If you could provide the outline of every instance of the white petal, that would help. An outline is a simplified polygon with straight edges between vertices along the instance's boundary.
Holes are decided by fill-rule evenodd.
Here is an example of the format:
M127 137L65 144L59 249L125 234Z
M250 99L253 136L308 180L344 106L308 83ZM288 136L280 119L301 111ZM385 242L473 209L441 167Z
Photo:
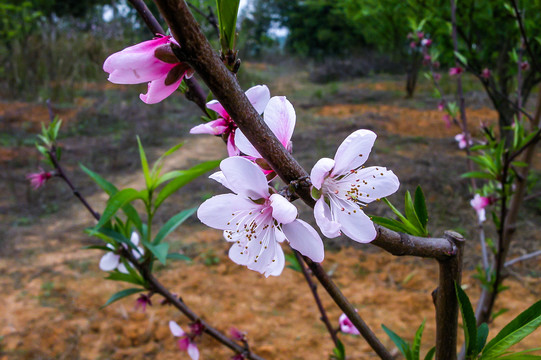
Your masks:
M330 172L333 168L335 164L335 160L328 158L322 158L315 164L311 171L311 176L310 174L311 181L314 187L318 189L321 189L324 179L328 176Z
M216 181L221 184L228 189L233 191L228 183L228 182L225 176L222 171L220 171L210 175L209 178Z
M369 130L358 130L348 136L338 148L334 158L335 164L332 175L338 175L346 173L363 165L368 158L372 147L377 137L375 133Z
M234 139L236 147L243 153L249 156L251 156L257 158L263 158L251 143L242 132L239 128L235 132L235 137Z
M129 272L124 264L125 263L120 262L117 267L118 271L124 274L129 274Z
M337 222L332 219L331 211L327 203L325 202L325 198L321 197L316 203L314 207L314 216L317 224L323 234L324 235L329 238L340 236L340 231L341 225Z
M253 200L269 197L268 184L265 176L259 167L247 159L235 156L227 158L221 162L220 167L224 174L232 190L238 194L252 199Z
M248 269L260 272L261 274L265 274L271 265L273 260L275 256L276 248L279 246L274 239L270 238L268 243L265 248L263 246L259 248L260 250L252 260L251 256L248 265ZM254 248L256 246L251 246Z
M235 243L231 246L231 247L228 254L231 260L235 263L239 265L248 265L249 261L249 255L245 248L243 244Z
M342 207L332 206L331 209L335 220L341 224L341 230L349 237L353 240L362 243L367 243L372 241L376 237L377 233L372 222L366 214L350 201L340 201Z
M196 345L192 342L190 342L189 346L188 344L187 352L189 356L190 356L192 360L198 360L199 358L199 351Z
M169 321L169 325L171 333L176 337L179 337L185 335L185 333L182 329L177 323L173 321Z
M101 259L99 265L100 269L104 271L111 271L118 267L120 256L115 254L112 252L107 252Z
M298 251L303 255L308 257L315 262L322 262L324 258L324 245L318 233L307 223L299 219L298 219L290 223L282 226L283 231L290 243L292 248Z
M249 200L234 194L221 194L213 197L207 200L198 208L197 215L201 222L210 227L223 230L236 230L236 225L230 222L234 217L233 213L242 210L257 209L258 205Z
M133 231L131 235L131 236L130 240L133 245L136 246L138 245L140 240L137 232Z
M347 197L346 193L354 189L358 199L366 203L369 203L376 200L390 195L397 191L400 185L399 179L397 177L393 172L383 167L370 167L357 170L357 173L347 177L340 181L339 186L340 195L346 197Z
M272 194L270 197L270 204L272 208L272 215L279 223L286 224L290 223L296 219L298 213L296 207L286 199L282 196L278 194Z
M269 265L265 274L266 277L271 276L277 276L281 275L285 265L285 259L283 251L279 244L276 244L276 249L274 259L273 258L274 261Z
M264 121L282 144L287 148L290 142L294 129L296 121L296 116L295 111L291 103L283 96L277 96L271 98L266 107L264 113Z
M266 85L258 85L252 87L245 92L245 94L258 113L262 114L265 109L270 98L270 91Z

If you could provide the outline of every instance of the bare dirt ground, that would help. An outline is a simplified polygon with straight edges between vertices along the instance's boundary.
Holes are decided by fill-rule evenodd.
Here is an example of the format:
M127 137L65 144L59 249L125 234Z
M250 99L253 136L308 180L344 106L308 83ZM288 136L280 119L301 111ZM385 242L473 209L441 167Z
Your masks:
M19 180L4 181L1 191L30 195L16 203L9 196L1 200L2 214L0 273L0 359L186 359L187 355L179 351L168 327L168 320L175 320L186 329L189 323L175 309L161 305L157 295L145 313L135 310L135 297L129 298L100 309L111 294L128 286L103 279L105 275L97 266L102 252L80 248L97 242L81 232L94 223L61 184L51 183L49 191L64 194L56 198L44 188L41 196L21 188L21 176L30 171L37 161L27 159L33 153L28 143L0 147L10 157L0 164ZM457 129L446 129L433 100L423 92L411 103L396 94L402 83L396 80L358 80L335 87L310 85L290 75L277 78L270 86L273 95L287 95L296 107L298 124L294 138L294 154L308 170L321 156L332 156L340 140L360 127L375 130L379 137L369 163L384 165L396 172L402 183L400 193L389 199L400 207L406 189L412 191L420 183L427 195L431 234L439 237L445 229L459 230L468 237L464 282L472 301L479 296L479 283L471 277L480 258L474 227L475 214L469 207L467 184L457 178L465 169L465 159L452 139ZM327 359L333 348L302 275L287 268L280 277L266 279L259 274L234 264L227 257L228 245L217 231L203 227L195 217L179 228L169 240L172 247L190 256L193 262L172 262L158 270L157 277L206 320L225 332L232 326L247 332L253 351L268 359ZM421 321L426 320L423 354L429 349L435 338L434 314L431 293L437 286L437 263L409 257L396 258L369 245L358 246L345 238L326 240L328 248L323 264L386 346L397 351L379 326L383 323L410 341ZM137 170L136 153L125 153L125 142L114 142L111 134L95 137L74 133L62 141L78 156L85 150L98 153L83 158L102 171L118 186L142 189L145 180ZM497 309L510 309L491 324L490 338L515 316L541 297L541 264L534 260L516 265L506 283L510 287L498 300ZM201 161L225 157L224 146L217 137L186 137L189 122L178 129L173 141L186 140L184 148L168 159L164 169L182 169ZM538 249L541 243L541 236L537 230L541 216L538 204L526 204L512 257ZM206 180L188 186L164 208L164 215L194 206L204 197L225 190ZM101 211L106 198L80 174L73 159L67 158L68 168L81 185L91 204ZM360 337L340 335L350 360L377 358ZM205 335L198 344L203 359L228 359L233 353ZM162 127L137 121L136 129L153 131L145 137L153 146L149 151L153 159L166 149L156 137L172 123L168 119ZM472 107L470 118L473 131L480 120L491 121L496 115L482 103ZM331 319L337 325L340 312L321 288L321 296ZM517 347L521 349L536 347L541 343L541 332L537 331ZM44 216L35 214L55 201L61 205ZM369 212L390 215L383 206L374 206ZM82 121L68 110L64 116L75 124ZM101 150L95 147L105 139L112 145ZM310 219L310 211L301 205L303 218ZM46 121L47 114L42 107L39 117ZM105 164L105 158L112 156L116 161ZM163 117L170 108L161 109ZM115 171L116 164L125 164Z

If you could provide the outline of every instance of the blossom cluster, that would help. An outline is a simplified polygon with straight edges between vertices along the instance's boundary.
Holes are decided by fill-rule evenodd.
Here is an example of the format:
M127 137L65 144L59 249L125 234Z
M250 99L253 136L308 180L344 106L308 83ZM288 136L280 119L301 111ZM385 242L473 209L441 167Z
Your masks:
M285 257L280 244L287 241L292 248L316 262L324 260L324 247L320 235L310 224L298 218L298 210L288 199L279 193L268 183L275 175L258 150L238 128L234 120L217 100L207 102L207 108L217 113L217 119L192 128L189 133L219 135L227 142L228 157L220 163L221 171L209 176L233 192L228 194L217 195L205 201L199 208L197 214L200 220L208 226L222 230L225 239L232 244L228 254L232 261L268 276L280 276L285 264ZM364 167L376 138L376 134L369 130L357 130L346 138L337 150L334 159L324 158L317 162L311 172L312 196L316 202L314 209L315 221L324 235L331 238L344 234L357 242L366 243L372 241L376 236L375 226L363 210L369 203L394 193L399 187L399 180L392 171L380 166ZM169 36L161 36L127 48L108 57L103 67L112 83L129 84L148 82L148 92L140 96L141 100L149 104L161 101L174 92L183 80L193 74L193 70L177 58L174 51L179 45ZM294 106L283 96L271 97L267 86L259 85L246 90L246 96L267 125L287 151L292 151L292 137L296 121ZM100 265L105 270L125 270L116 252L112 251L105 256ZM425 47L429 47L431 42L420 32L416 38Z

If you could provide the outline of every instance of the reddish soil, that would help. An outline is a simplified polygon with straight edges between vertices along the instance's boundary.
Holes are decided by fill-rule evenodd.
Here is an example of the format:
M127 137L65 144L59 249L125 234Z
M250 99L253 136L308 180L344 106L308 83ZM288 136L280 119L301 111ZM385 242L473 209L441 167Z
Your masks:
M173 319L186 329L189 323L174 308L159 305L159 296L152 297L153 305L144 313L134 310L135 296L120 301L104 309L99 309L112 293L130 286L102 279L106 276L98 267L101 251L83 250L82 246L95 243L82 233L83 228L94 225L92 220L77 203L44 218L31 226L12 228L9 233L11 245L0 259L0 286L3 290L0 306L0 359L188 359L187 355L179 351L167 325ZM166 268L160 268L156 276L206 320L225 333L232 326L247 332L250 345L254 352L268 359L327 359L333 348L306 284L300 274L288 269L279 277L267 278L232 263L227 256L228 244L223 240L219 231L209 230L194 220L182 226L168 241L193 257L193 263L169 262ZM437 287L437 264L433 261L408 257L398 258L367 245L328 250L323 265L386 346L399 353L381 329L382 323L410 341L421 321L426 320L422 350L425 354L435 339L434 310L430 293ZM374 118L367 123L388 133L449 140L445 145L448 153L457 156L452 138L457 131L444 128L440 112L385 105L334 104L315 108L315 115L333 120L332 128L325 122L315 132L332 129L333 136L344 139L353 124L340 128L337 122L359 114ZM519 263L505 283L511 288L500 295L496 309L509 308L491 326L490 339L516 315L540 298L539 261ZM164 171L185 167L197 160L209 160L225 154L223 145L217 137L189 137L184 148L166 162ZM360 337L339 335L346 347L349 360L377 358ZM203 359L228 359L233 353L205 335L197 342ZM122 187L143 188L144 180L140 174L118 176L113 182ZM473 266L467 266L463 281L472 300L479 296L479 284L473 277ZM318 288L333 324L337 325L340 312L323 290ZM522 341L515 349L533 348L541 344L541 330ZM480 109L469 112L472 119L489 120L496 116L490 109ZM314 138L299 136L296 151L304 155ZM468 263L475 263L480 249L473 239L469 244ZM106 197L96 193L88 198L97 209L102 210ZM534 247L541 242L533 230L528 233ZM17 104L12 108L3 104L3 111L26 111ZM336 148L334 144L322 150L330 157ZM338 239L333 245L352 245L348 239ZM41 119L47 116L45 108L36 107ZM420 154L415 152L410 161L420 161ZM393 86L386 84L375 90L383 91ZM216 256L217 264L210 264L208 258ZM434 152L428 145L419 151ZM411 149L401 149L403 157ZM513 255L520 254L521 249L515 249Z

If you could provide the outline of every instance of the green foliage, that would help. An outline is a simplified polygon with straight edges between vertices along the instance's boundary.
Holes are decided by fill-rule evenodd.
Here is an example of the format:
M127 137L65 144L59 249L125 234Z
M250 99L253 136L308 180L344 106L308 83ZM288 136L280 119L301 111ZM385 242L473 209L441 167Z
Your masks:
M102 307L103 308L121 299L131 295L145 291L144 289L138 288L130 288L118 292L112 295Z
M220 40L222 51L224 54L228 52L228 50L234 50L236 41L236 29L237 17L240 0L216 0L219 23L220 36Z
M467 295L460 286L455 285L457 298L462 316L465 341L466 355L466 359L479 359L483 360L502 359L530 359L540 358L533 355L524 355L529 352L539 350L538 348L512 354L508 352L509 347L519 342L538 328L541 324L541 301L537 302L520 314L502 329L489 343L485 345L489 330L488 325L484 323L477 327L474 312L470 301Z
M332 360L344 360L346 359L346 355L345 348L342 342L341 341L337 339L337 345L334 349L333 347L333 352L330 356L329 359Z
M411 345L390 329L382 324L383 329L407 360L420 360L420 350L422 335L424 330L425 322L424 320L417 330L413 342ZM435 352L435 348L431 348L427 353L424 359L427 360L431 360Z
M301 272L302 274L302 269L301 265L294 254L290 253L289 254L285 254L285 259L288 264L286 267L298 272Z
M404 215L386 199L382 200L388 205L398 218L398 220L376 216L371 216L372 221L375 223L388 228L392 230L402 232L413 235L426 237L428 234L427 226L428 220L428 215L424 195L420 186L418 186L415 193L415 199L413 202L410 192L406 190L405 201L405 215Z

